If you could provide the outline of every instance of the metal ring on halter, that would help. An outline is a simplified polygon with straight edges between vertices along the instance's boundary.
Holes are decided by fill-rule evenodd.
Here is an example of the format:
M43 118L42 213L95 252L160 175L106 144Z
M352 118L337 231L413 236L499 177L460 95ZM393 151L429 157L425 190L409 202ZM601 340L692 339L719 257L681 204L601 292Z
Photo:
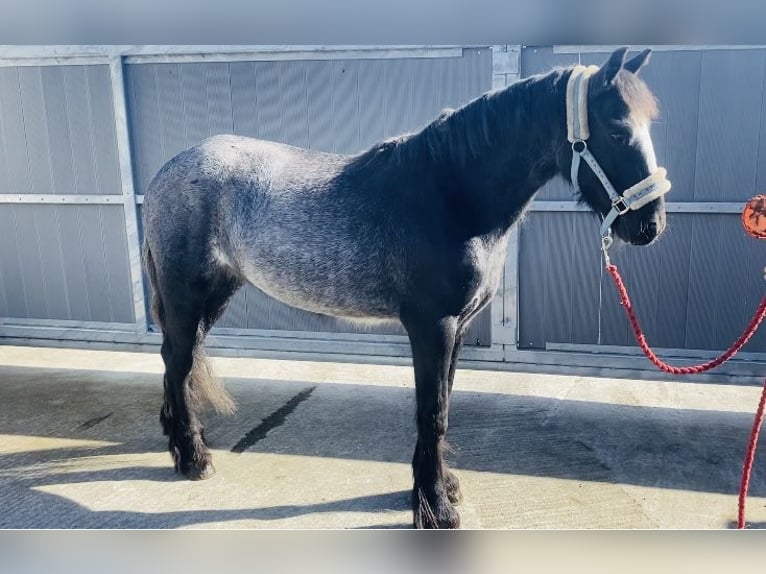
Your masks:
M587 143L583 140L575 140L572 144L572 148L573 152L580 154L584 152L587 148ZM576 149L576 144L582 144L582 148L580 149Z

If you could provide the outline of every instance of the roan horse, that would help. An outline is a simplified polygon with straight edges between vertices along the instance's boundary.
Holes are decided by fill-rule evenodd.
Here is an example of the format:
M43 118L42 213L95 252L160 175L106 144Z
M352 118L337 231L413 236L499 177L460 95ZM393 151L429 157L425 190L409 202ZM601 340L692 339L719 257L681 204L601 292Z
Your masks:
M192 479L206 479L215 473L198 414L203 398L222 411L233 409L232 401L215 380L204 358L204 339L234 293L247 281L278 300L304 310L355 320L400 321L409 335L415 371L418 437L412 464L414 525L418 527L458 527L460 518L454 506L460 499L459 481L444 461L450 394L463 335L470 321L491 301L502 273L510 227L520 219L537 191L557 174L569 180L573 151L567 137L566 90L572 67L529 78L480 97L456 110L449 110L419 132L389 139L353 156L329 154L233 135L214 136L172 158L151 181L144 203L144 263L153 288L153 314L163 333L164 397L160 418L177 471ZM624 190L658 170L648 128L657 111L654 96L636 74L649 57L649 49L626 61L626 47L615 51L588 81L587 106L590 128L588 146L617 190ZM621 214L610 226L619 239L637 245L650 244L665 228L664 199L660 197L637 209ZM604 219L613 203L591 169L579 169L579 198Z

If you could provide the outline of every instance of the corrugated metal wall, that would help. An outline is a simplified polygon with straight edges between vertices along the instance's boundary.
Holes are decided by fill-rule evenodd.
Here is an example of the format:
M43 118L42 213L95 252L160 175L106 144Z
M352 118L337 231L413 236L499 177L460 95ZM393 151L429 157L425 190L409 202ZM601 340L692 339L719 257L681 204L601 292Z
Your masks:
M742 202L766 189L766 50L698 50L656 51L642 75L659 99L662 115L651 129L659 164L666 166L674 188L667 197L669 202ZM620 267L651 344L667 348L718 350L727 347L740 333L763 294L762 266L766 258L766 243L745 236L737 214L669 212L667 232L657 244L647 247L621 246L613 250L613 258ZM598 246L598 222L589 212L532 212L520 231L519 278L519 349L541 349L552 343L596 345L600 330L602 345L634 345L633 336L608 277L601 279ZM522 75L527 76L561 65L603 63L608 53L555 54L552 48L527 48L522 51ZM571 189L561 180L553 181L538 195L539 200L573 200ZM766 334L762 329L744 350L766 352ZM603 293L599 323L599 282Z
M133 322L133 312L122 205L65 205L0 203L0 317L13 318L113 322ZM120 194L120 184L108 66L0 67L0 193L22 195L30 194L93 195Z
M139 199L152 175L173 154L214 133L239 133L327 151L355 152L386 136L421 127L447 106L457 106L488 89L493 81L493 57L489 49L464 49L451 57L256 61L149 63L109 56L106 65L80 61L73 65L0 65L0 304L0 336L36 337L36 327L74 329L77 333L54 329L43 337L99 335L86 340L149 342L140 313L140 289L134 302L130 279L138 280L134 241L127 245L126 226L132 225L130 177L123 180L119 164L127 165L126 149L132 152L134 186ZM663 348L720 350L736 337L762 294L761 270L766 244L745 237L732 207L766 188L766 53L763 49L657 50L643 75L660 100L662 116L652 129L658 160L667 167L673 184L668 232L657 244L646 248L618 247L614 250L652 344ZM499 302L519 309L517 328L520 349L591 348L600 340L602 345L633 346L633 340L611 285L601 276L596 219L588 213L560 209L531 212L519 233L518 294L506 292ZM397 329L367 329L285 307L251 287L239 293L220 325L219 334L255 333L354 339L358 333L401 334ZM550 48L524 48L521 59L522 75L530 75L556 65L602 63L606 53L568 53ZM490 345L492 328L489 310L475 321L467 342ZM571 191L558 180L541 192L539 200L572 200ZM495 329L496 343L513 343L501 326L514 314L506 309ZM112 90L122 85L123 63L128 115L123 119L121 97L112 102ZM691 213L699 203L728 205L728 213ZM766 352L766 332L758 333L746 349L752 352ZM505 289L514 289L516 274L507 275Z
M492 81L492 55L489 49L473 50L465 49L462 57L408 59L155 64L132 64L126 67L127 94L134 155L136 192L141 195L156 171L176 153L213 134L230 133L272 140L317 150L341 153L355 153L386 137L418 129L434 119L443 108L458 106L488 90ZM354 325L331 318L294 309L278 302L251 286L246 286L235 297L218 327L238 329L273 329L295 331L404 334L399 327L371 327ZM490 344L490 317L488 309L474 321L466 343Z

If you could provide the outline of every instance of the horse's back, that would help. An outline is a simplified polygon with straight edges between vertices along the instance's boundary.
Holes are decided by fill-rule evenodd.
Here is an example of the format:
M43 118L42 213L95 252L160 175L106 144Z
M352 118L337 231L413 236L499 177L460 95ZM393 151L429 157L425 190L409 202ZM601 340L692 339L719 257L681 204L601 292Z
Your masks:
M397 313L394 279L385 267L391 240L386 241L382 209L377 209L373 191L343 175L350 157L313 151L277 143L238 136L225 135L212 137L178 154L161 169L151 183L144 204L145 232L149 244L161 244L174 260L171 264L180 267L180 260L199 265L225 267L284 303L315 312L351 317L395 317Z

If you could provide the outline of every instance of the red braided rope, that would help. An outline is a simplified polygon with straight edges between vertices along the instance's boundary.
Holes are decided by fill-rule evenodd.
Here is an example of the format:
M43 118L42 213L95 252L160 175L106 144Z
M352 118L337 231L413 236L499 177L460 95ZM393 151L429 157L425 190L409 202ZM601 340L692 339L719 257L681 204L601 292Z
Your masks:
M705 372L722 364L734 356L747 342L751 338L766 315L766 297L764 297L744 333L732 344L730 348L717 358L696 366L686 367L678 367L667 364L658 357L649 346L643 333L629 298L624 284L616 266L609 263L606 268L613 280L620 294L621 303L625 309L638 343L647 358L661 370L673 374L696 374Z
M764 418L764 412L766 405L766 381L765 381L749 440L744 462L739 494L738 529L745 529L745 503L749 487L751 473L759 434Z
M689 367L678 367L667 364L658 357L649 346L643 333L631 303L623 281L616 266L612 264L607 264L606 268L613 280L619 292L621 303L625 310L638 343L647 358L662 371L674 374L693 374L702 373L718 366L725 362L735 355L747 342L751 338L766 315L766 296L761 302L745 331L722 355L705 363ZM744 462L739 494L738 529L745 529L745 503L749 486L759 433L764 419L764 410L766 410L766 380L764 385L759 404L751 431Z

